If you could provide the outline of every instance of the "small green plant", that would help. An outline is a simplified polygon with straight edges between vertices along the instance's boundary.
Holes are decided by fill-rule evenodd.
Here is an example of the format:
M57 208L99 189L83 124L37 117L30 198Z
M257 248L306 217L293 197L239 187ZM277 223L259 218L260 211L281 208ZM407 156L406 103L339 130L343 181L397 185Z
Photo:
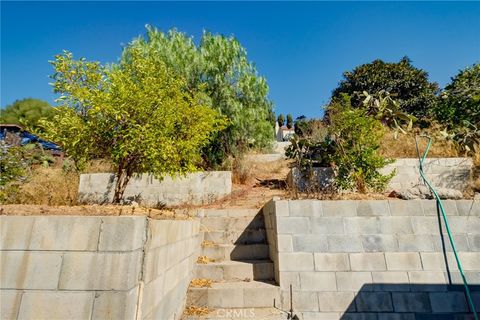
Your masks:
M352 108L348 100L345 101L349 103L338 103L333 107L338 110L332 112L330 116L331 125L329 129L333 152L329 157L335 172L335 181L338 189L345 190L351 190L360 192L375 191L379 192L384 190L391 179L394 175L395 171L385 176L378 171L394 160L385 158L379 154L380 142L385 132L381 122L373 117L369 116L366 109Z
M368 108L352 108L349 96L343 94L342 99L338 99L329 106L329 124L323 137L315 139L311 136L302 137L296 136L291 140L292 144L286 151L287 157L295 160L295 166L299 168L308 184L316 184L313 172L315 167L332 167L334 174L334 182L333 189L340 191L347 190L361 192L375 191L379 192L385 189L395 172L385 175L381 174L378 170L393 161L380 155L379 151L380 143L385 131L380 120L368 114Z

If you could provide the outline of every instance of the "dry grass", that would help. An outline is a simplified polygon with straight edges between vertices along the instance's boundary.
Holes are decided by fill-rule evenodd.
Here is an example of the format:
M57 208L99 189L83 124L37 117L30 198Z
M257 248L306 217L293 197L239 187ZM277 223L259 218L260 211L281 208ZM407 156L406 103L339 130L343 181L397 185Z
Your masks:
M212 286L213 280L209 279L205 279L199 278L201 279L193 279L190 283L190 287L203 288L209 288Z
M417 158L418 156L416 148L415 137L416 134L420 134L420 131L416 132L410 132L406 134L399 134L396 140L394 137L393 132L387 132L384 137L381 143L380 152L382 155L390 158ZM428 157L458 157L459 153L458 149L454 142L443 140L439 138L434 139L428 154ZM427 139L418 138L420 153L427 147Z
M84 171L87 173L99 173L114 172L114 169L111 162L107 160L101 159L97 159L89 162L87 166Z
M206 256L199 256L197 259L197 263L202 264L206 264L210 263L215 262L215 259L210 258Z
M77 195L79 179L79 175L75 172L66 172L58 165L46 168L41 166L33 167L31 175L25 182L19 186L18 190L12 190L9 194L6 203L45 205L57 206L62 205L72 206L77 204Z
M212 247L216 244L213 241L205 240L201 243L202 248L203 247Z
M201 316L209 314L209 313L213 311L207 307L189 306L187 306L184 311L184 315L189 316Z

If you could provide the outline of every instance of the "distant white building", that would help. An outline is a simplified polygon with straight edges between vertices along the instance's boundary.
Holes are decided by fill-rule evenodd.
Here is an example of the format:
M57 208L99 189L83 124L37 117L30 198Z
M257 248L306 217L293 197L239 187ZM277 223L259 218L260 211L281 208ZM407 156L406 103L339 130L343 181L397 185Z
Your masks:
M276 137L276 141L279 142L285 141L289 141L293 134L295 133L294 128L295 127L290 128L290 129L286 126L285 125L281 127L278 124L278 122L276 122L275 127Z

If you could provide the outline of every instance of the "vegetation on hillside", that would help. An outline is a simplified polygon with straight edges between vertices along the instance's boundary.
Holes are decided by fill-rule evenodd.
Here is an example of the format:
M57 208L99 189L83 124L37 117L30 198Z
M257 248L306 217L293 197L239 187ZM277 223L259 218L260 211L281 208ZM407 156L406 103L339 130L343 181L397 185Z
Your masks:
M83 59L75 60L69 51L57 56L53 64L55 71L53 78L55 91L61 94L60 105L56 114L51 121L43 121L47 137L58 142L79 168L83 168L89 160L97 158L107 158L115 165L116 181L113 203L121 202L125 188L133 174L146 172L151 173L160 178L167 174L175 175L195 171L201 159L200 149L207 145L213 134L223 129L225 121L218 113L207 105L202 92L188 90L187 82L169 69L162 60L146 54L135 45L125 47L121 62L106 68L97 62L89 62Z
M26 129L33 131L37 131L39 128L39 119L51 119L54 113L54 108L47 102L39 99L27 98L25 99L17 100L13 103L9 105L3 110L1 111L0 118L0 123L15 124L21 125Z

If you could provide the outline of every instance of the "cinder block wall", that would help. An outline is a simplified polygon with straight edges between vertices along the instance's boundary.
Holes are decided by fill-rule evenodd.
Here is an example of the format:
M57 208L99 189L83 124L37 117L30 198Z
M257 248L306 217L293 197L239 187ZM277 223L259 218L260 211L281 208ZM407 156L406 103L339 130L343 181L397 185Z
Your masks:
M142 174L132 177L127 186L124 195L124 199L134 200L148 206L169 205L179 205L184 203L195 204L207 204L212 202L231 193L232 184L230 171L214 171L210 172L199 172L173 178L169 176L160 181L150 174ZM96 173L94 174L82 174L80 177L78 196L79 201L83 203L105 203L109 202L113 199L115 184L115 178L114 174L108 173Z
M460 190L465 190L469 182L473 164L471 158L430 158L425 160L424 165L424 171L427 177L435 186ZM386 166L380 170L381 173L388 174L395 170L396 174L389 183L388 190L395 190L412 187L423 183L419 173L419 163L418 159L412 158L405 158L401 159L397 159L391 164ZM314 168L314 175L317 177L318 185L323 188L327 187L332 183L333 171L329 168ZM294 167L287 178L289 185L295 185L301 191L305 190L307 184L301 173L297 168Z
M161 311L162 319L178 319L184 306L186 287L191 278L193 269L191 261L195 256L194 252L199 245L199 221L167 221L151 220L144 217L86 217L64 216L0 216L1 232L1 319L147 319L159 314L162 305L169 305Z
M293 306L301 319L437 319L442 314L468 314L467 303L461 286L462 282L446 234L444 254L435 201L428 200L354 201L281 200L268 203L263 209L271 258L275 264L276 280L281 286L283 309L289 309L289 286L293 285ZM444 202L457 248L468 280L471 285L478 310L480 310L480 202L461 200Z

